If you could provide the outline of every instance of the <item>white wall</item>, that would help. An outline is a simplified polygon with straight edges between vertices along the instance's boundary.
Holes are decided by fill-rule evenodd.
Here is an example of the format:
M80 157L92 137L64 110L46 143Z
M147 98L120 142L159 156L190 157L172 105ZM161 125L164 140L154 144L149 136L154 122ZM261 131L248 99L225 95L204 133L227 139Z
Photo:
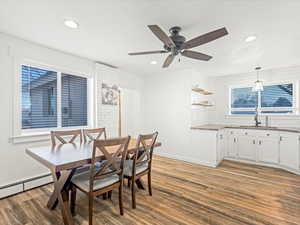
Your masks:
M25 152L26 147L48 144L48 142L39 142L19 144L13 144L11 138L13 135L14 114L13 112L16 107L16 95L15 97L16 82L20 74L16 74L21 63L25 61L31 61L35 63L45 64L49 66L53 66L65 69L69 71L74 71L85 74L89 74L93 73L94 64L91 61L70 55L44 47L33 44L4 34L0 34L0 66L1 70L0 81L0 100L1 104L0 117L0 147L0 160L1 158L0 169L1 173L0 178L0 186L8 184L29 178L45 174L50 171L26 155Z
M98 127L106 127L108 136L110 137L114 137L118 136L118 106L104 105L101 102L101 84L106 83L110 85L116 85L120 87L121 91L121 107L122 135L130 135L133 137L137 136L140 132L142 119L141 110L141 95L143 82L142 78L132 74L127 73L118 69L114 69L97 64L96 66L97 80L98 86L97 90L98 100L98 111L97 115Z
M0 187L26 179L49 173L49 170L25 154L25 148L30 147L49 144L48 141L39 141L16 144L12 144L13 126L16 123L13 111L16 107L16 99L15 92L17 80L20 76L20 64L25 61L37 64L45 64L49 66L88 75L96 76L98 83L101 83L102 80L109 83L115 83L124 89L124 102L123 117L125 117L124 124L124 133L128 133L133 135L139 132L140 126L141 111L140 98L140 92L141 80L134 75L119 71L112 72L107 69L97 67L93 61L78 57L15 38L11 36L0 33L0 101L1 105L0 116L0 171L2 171L0 175ZM127 105L135 110L132 110L133 114L130 114ZM96 123L101 124L101 120L96 120ZM106 119L110 119L115 120L114 116ZM99 86L94 90L100 90ZM93 104L98 104L96 100ZM95 113L99 117L101 114Z
M200 108L192 109L191 102L191 89L194 85L199 84L199 87L208 88L209 84L207 78L202 74L193 70L181 70L183 71L171 72L166 72L148 77L145 80L143 102L144 127L146 132L152 132L157 130L159 133L159 139L162 143L162 147L156 149L156 153L167 156L185 159L194 157L195 153L195 146L192 146L191 139L191 125L206 123L209 117L210 111L204 110Z
M246 85L253 86L253 84L256 79L256 73L249 73L247 74L239 74L227 76L217 77L210 78L211 82L214 86L213 88L215 92L214 100L216 103L216 110L214 116L210 118L210 123L231 124L254 124L254 116L245 116L235 115L229 116L229 87L231 86ZM283 82L294 82L299 83L300 77L300 66L293 67L285 68L280 68L269 70L263 71L260 74L260 79L266 84L270 83ZM271 121L271 126L279 126L296 127L300 127L300 116L278 116L270 116ZM298 91L297 95L298 97L298 106L299 104L300 96ZM264 118L265 117L261 116L262 122L264 122Z

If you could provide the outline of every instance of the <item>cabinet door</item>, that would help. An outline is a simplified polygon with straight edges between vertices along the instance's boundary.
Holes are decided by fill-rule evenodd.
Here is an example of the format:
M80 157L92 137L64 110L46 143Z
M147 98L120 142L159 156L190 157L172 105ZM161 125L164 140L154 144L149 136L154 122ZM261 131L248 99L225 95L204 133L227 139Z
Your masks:
M220 161L225 157L226 151L226 144L227 146L226 139L226 135L225 137L223 132L221 133L219 133L218 136L218 161Z
M258 157L260 162L273 163L278 163L279 161L279 139L275 138L259 138L258 141Z
M280 165L285 166L285 167L297 170L299 170L299 141L298 136L294 135L296 136L288 136L280 137Z
M227 156L232 158L236 158L237 156L237 146L238 140L236 136L230 135L229 135L228 139L227 152Z
M256 141L255 137L247 136L239 136L238 149L238 157L242 159L251 160L255 161L256 159Z

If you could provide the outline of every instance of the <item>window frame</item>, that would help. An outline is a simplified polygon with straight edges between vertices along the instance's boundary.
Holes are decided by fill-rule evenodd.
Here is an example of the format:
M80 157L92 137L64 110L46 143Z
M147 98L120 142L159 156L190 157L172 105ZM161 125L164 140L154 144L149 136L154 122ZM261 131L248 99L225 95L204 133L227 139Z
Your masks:
M94 126L95 121L94 116L95 114L94 109L95 111L94 101L95 95L94 91L95 79L92 74L86 74L81 72L49 65L42 63L35 62L30 60L24 60L16 64L16 78L17 78L14 82L16 85L14 89L14 96L17 96L14 101L13 114L14 114L13 123L13 133L12 138L23 136L25 136L49 134L49 131L54 130L66 130L75 129L90 128ZM22 65L26 66L39 68L41 69L53 71L57 73L57 127L43 128L22 129L22 73ZM87 114L88 120L86 126L76 126L62 127L61 101L61 81L62 73L77 76L82 77L87 79Z
M279 116L299 116L299 81L291 80L285 80L287 81L275 82L264 82L263 86L281 85L288 84L292 84L293 86L293 107L261 107L261 94L262 93L258 92L258 114L262 115ZM253 116L253 114L232 114L232 111L255 111L256 108L231 108L231 97L232 89L239 88L252 88L252 85L247 84L244 84L240 85L235 85L229 86L228 90L229 95L228 114L230 116ZM282 111L285 110L291 110L294 112L290 113L262 113L262 111Z

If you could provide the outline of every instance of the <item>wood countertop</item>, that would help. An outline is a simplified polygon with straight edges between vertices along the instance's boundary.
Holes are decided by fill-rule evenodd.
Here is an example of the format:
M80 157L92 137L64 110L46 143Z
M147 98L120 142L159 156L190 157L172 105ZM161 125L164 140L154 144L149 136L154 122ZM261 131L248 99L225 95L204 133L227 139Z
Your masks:
M192 125L191 129L202 130L214 131L218 131L225 128L236 129L246 129L259 130L278 131L287 132L300 133L300 127L271 127L273 126L267 127L261 126L257 127L249 125L235 125L209 124L203 124L205 125L193 126Z

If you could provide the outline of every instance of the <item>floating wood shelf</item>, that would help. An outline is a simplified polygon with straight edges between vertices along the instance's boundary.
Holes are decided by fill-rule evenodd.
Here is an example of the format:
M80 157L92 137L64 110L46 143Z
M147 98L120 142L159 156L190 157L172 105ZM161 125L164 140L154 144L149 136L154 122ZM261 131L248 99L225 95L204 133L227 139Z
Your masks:
M196 106L200 106L211 107L215 105L204 103L192 103L192 105Z
M192 88L192 91L205 95L211 95L214 93L200 88Z

